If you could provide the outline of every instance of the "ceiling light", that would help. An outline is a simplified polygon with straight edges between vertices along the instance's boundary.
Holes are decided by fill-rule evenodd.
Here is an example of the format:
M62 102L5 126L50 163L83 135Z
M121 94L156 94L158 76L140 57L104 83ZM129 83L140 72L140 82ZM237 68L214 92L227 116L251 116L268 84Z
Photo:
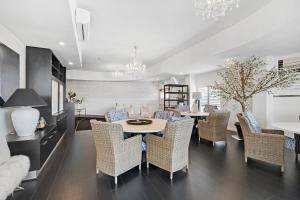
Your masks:
M127 71L127 72L132 74L137 73L142 73L146 71L146 65L139 62L138 63L137 56L137 46L134 46L134 50L130 63L126 65Z
M66 44L63 42L59 42L60 47L61 46L64 46Z
M69 65L73 65L73 62L68 62Z
M220 17L225 16L227 11L231 11L232 9L236 7L237 9L239 6L240 0L194 0L194 5L196 9L196 14L197 16L200 15L204 18L202 19L209 19L211 18L216 20Z

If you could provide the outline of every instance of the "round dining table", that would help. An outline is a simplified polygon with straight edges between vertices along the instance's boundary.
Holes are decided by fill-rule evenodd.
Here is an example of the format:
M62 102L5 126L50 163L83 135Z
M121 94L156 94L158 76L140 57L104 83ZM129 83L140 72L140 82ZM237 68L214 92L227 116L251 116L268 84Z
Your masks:
M157 133L162 131L165 129L167 122L167 120L159 119L149 119L153 121L152 122L151 124L143 125L132 125L127 123L127 120L123 120L112 122L114 123L122 125L123 129L123 132L128 133L146 134L149 133Z

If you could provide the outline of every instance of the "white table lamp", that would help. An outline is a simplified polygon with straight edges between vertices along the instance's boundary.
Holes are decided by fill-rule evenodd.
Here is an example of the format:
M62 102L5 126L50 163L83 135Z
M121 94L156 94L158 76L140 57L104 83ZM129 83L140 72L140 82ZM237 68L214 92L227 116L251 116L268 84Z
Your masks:
M202 97L202 93L200 92L193 92L192 95L192 99L195 99L197 103L197 107L198 111L197 109L198 113L200 110L200 100Z
M39 120L40 114L38 110L31 107L36 107L47 106L47 104L34 90L30 89L17 89L11 96L4 105L4 107L16 107L18 108L14 110L11 115L13 125L18 136L26 136L33 135L35 132Z

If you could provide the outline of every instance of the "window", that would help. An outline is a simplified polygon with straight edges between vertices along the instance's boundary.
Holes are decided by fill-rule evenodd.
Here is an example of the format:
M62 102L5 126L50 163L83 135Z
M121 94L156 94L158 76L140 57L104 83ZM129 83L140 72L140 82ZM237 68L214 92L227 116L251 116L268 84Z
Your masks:
M219 110L221 107L221 100L217 93L217 91L212 89L208 87L200 87L202 88L198 88L198 91L202 93L202 96L200 100L200 104L201 110L203 110L205 105L214 105L218 107Z

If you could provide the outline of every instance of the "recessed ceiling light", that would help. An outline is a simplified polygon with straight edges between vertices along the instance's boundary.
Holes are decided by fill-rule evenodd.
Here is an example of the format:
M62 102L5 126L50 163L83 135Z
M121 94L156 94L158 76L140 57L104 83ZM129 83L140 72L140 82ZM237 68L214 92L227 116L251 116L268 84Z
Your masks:
M72 65L73 65L73 62L70 62L67 64Z
M61 46L64 46L66 44L63 42L59 42L60 47Z

